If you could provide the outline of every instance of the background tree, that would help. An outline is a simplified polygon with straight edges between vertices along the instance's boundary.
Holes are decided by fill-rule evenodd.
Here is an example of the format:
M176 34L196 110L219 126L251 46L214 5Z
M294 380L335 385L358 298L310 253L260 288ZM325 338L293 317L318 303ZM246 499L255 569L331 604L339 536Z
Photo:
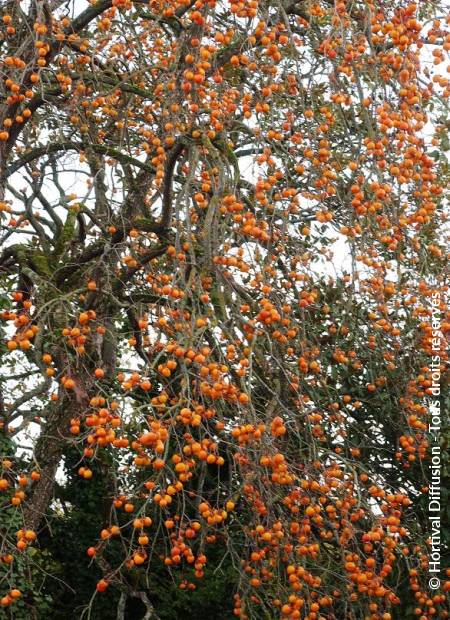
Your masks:
M133 618L210 617L336 619L447 618L445 588L429 591L427 569L430 531L426 513L429 458L428 422L432 400L432 359L438 354L442 386L448 381L445 339L448 246L444 190L448 185L448 52L450 45L444 2L247 1L101 0L88 5L32 0L2 4L0 114L1 257L3 358L1 515L3 614L61 617L66 609L76 617ZM432 342L433 306L439 309L442 337ZM229 609L228 584L234 589L233 610ZM61 581L74 589L62 597Z

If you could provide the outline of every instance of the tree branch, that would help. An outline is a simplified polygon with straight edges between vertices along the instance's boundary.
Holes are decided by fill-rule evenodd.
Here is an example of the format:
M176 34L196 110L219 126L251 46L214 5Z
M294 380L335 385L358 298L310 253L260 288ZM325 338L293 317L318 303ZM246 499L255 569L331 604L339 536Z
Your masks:
M19 170L23 166L45 155L49 155L61 151L68 151L73 150L78 152L83 151L88 148L97 153L102 154L127 163L150 172L154 172L154 167L135 158L112 147L96 144L89 144L89 148L82 143L77 143L70 141L65 142L55 143L37 147L21 155L20 159L9 166L5 171L8 176Z

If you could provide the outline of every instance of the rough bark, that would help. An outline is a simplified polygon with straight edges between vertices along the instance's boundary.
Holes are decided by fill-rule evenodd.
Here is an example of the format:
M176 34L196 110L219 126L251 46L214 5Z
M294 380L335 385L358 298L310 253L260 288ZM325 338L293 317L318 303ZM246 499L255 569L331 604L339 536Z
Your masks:
M70 422L72 418L82 415L87 409L89 405L89 398L85 387L88 383L85 378L84 384L80 378L72 395L63 395L59 404L52 409L37 441L34 453L34 458L37 468L41 475L40 479L34 484L32 492L28 498L23 510L24 524L26 528L36 531L43 519L52 501L54 490L56 473L68 441Z

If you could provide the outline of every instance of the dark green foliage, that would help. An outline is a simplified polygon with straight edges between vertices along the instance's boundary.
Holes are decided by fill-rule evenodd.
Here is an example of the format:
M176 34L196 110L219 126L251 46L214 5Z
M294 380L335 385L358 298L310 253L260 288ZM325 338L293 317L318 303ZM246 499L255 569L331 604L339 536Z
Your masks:
M83 619L100 620L115 620L121 591L112 585L105 593L92 595L96 592L96 583L104 576L98 566L86 553L87 548L95 544L101 530L110 520L108 511L112 491L106 487L102 469L105 465L98 461L92 462L93 477L89 482L78 476L79 454L76 448L65 452L65 482L58 487L52 516L40 537L40 549L29 549L28 554L35 569L24 564L22 583L15 583L24 593L23 598L10 608L0 611L0 619L24 620L30 618L53 620ZM224 545L210 546L204 579L194 579L192 568L185 574L174 571L172 576L159 559L155 559L147 571L145 567L128 571L128 584L133 589L144 591L157 611L160 620L196 620L200 617L206 620L227 620L233 618L233 596L237 574L234 570ZM145 606L138 598L127 596L124 618L128 620L141 620L145 614ZM108 546L108 559L113 566L119 564L123 549L118 539ZM179 585L185 578L197 585L195 590L180 589Z

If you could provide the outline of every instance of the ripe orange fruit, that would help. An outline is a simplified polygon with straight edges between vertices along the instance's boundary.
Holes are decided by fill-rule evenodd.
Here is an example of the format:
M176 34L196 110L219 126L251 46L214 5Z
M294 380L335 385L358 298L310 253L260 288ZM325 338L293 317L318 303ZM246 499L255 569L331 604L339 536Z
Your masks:
M99 592L104 592L107 588L109 585L109 584L105 579L101 579L97 584L96 586L96 590Z

